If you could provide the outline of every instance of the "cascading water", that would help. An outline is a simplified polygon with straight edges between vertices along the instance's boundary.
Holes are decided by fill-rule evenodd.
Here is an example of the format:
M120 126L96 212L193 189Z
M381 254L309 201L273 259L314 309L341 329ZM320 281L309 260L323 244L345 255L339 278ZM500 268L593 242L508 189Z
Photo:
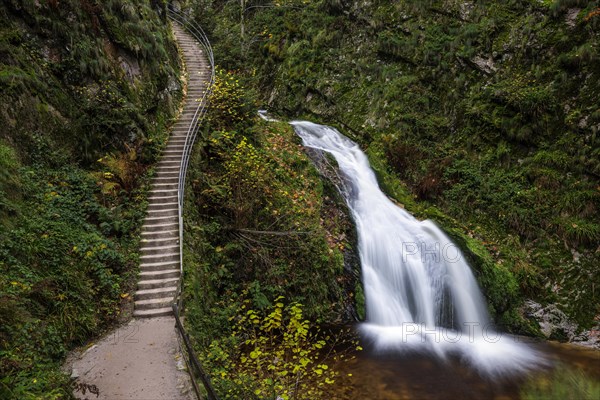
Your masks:
M342 191L356 223L366 303L367 321L360 328L378 350L429 351L443 358L450 354L459 355L482 373L493 375L525 370L543 362L537 353L514 338L495 332L491 326L483 297L476 281L461 252L433 222L418 220L394 203L381 191L367 158L358 145L332 128L304 121L291 122L305 146L329 153L336 159L344 181Z

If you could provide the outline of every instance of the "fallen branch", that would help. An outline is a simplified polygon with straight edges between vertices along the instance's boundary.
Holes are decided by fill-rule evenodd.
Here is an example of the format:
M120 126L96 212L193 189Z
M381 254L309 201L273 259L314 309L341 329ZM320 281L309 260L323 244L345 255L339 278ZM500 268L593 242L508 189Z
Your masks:
M253 234L269 235L282 236L299 235L306 234L310 234L313 232L301 231L261 231L245 229L237 229L238 232Z

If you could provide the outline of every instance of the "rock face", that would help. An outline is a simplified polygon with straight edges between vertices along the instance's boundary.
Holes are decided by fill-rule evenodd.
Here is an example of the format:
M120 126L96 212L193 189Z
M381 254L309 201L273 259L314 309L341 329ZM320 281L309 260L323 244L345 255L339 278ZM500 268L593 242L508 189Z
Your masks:
M539 324L540 330L546 338L553 340L565 341L587 347L600 349L600 323L597 323L592 329L585 331L580 331L578 325L570 320L566 314L559 309L556 305L552 304L545 306L531 300L525 301L526 314L531 317L535 318Z

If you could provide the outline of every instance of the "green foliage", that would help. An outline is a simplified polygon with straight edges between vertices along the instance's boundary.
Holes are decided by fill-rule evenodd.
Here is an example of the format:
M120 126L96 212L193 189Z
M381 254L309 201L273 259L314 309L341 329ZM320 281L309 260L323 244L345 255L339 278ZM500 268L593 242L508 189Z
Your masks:
M523 400L541 400L566 399L570 400L587 399L596 399L600 397L600 385L598 381L578 370L568 369L564 366L560 366L548 376L543 376L532 379L521 389L520 395Z
M105 207L99 203L100 197L96 183L86 172L69 165L59 170L42 171L29 168L24 170L21 178L23 189L22 213L19 217L17 227L1 232L0 257L0 314L4 322L0 331L1 371L7 385L3 390L13 391L20 385L29 386L23 379L35 378L41 382L33 390L43 390L49 383L44 381L52 376L52 366L63 357L70 346L82 343L119 316L121 295L127 289L126 278L136 265L135 250L138 244L131 236L130 230L140 226L144 211L134 207L123 197ZM113 224L129 224L125 232L116 230ZM124 209L130 209L125 216L119 212Z
M213 383L226 399L250 398L263 399L270 399L278 396L284 399L311 399L327 397L327 387L334 383L339 374L335 367L338 363L353 359L344 353L356 342L345 332L340 333L334 338L314 329L308 320L303 318L303 307L298 303L291 303L285 306L283 296L274 299L273 306L263 311L255 311L250 300L243 301L236 314L229 319L233 325L231 335L225 340L213 340L204 356L204 361L213 371Z
M343 251L352 251L353 228L342 200L334 197L335 191L326 186L302 149L291 127L283 123L267 123L246 113L250 102L235 81L239 78L231 74L227 80L231 86L217 90L217 101L225 107L211 107L208 116L210 123L192 161L188 179L184 257L187 273L185 292L186 300L186 320L199 352L209 360L211 376L216 380L222 395L234 398L258 391L255 398L267 398L275 392L292 397L292 382L302 375L302 381L315 383L314 387L303 384L301 390L293 395L308 397L324 389L317 384L333 377L314 364L302 364L293 358L294 348L311 353L311 363L316 355L315 338L305 330L308 319L311 329L321 323L348 320L354 316L354 291L358 284L355 265L345 263ZM277 354L282 363L269 366L263 358L248 356L256 346L263 353ZM274 310L271 299L284 296L291 302L287 310L277 301ZM246 312L250 307L260 323L256 326L250 323ZM286 315L279 326L266 328L282 313ZM234 125L228 119L229 111L240 117ZM282 322L289 317L291 325ZM242 305L240 298L248 299Z
M0 103L7 105L0 112L0 318L0 397L9 399L36 398L67 398L71 396L68 378L59 371L59 366L68 350L99 334L119 317L121 303L131 289L137 263L137 235L143 218L149 165L155 161L165 140L167 126L175 111L180 93L178 54L169 28L147 1L30 1L10 0L0 4Z

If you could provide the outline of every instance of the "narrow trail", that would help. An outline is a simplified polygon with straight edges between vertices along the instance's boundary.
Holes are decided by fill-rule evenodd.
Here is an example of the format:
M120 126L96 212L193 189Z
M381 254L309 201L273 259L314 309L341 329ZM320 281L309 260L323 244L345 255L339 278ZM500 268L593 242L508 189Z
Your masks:
M72 377L77 378L76 397L80 399L140 400L169 399L191 399L195 397L179 348L171 304L180 278L180 257L177 191L180 166L186 135L193 117L210 76L210 67L199 44L177 24L173 22L173 29L183 55L188 75L187 97L181 116L174 126L166 148L158 165L150 194L147 214L142 229L141 259L139 280L135 298L133 318L129 323L115 330L87 350L71 356Z

